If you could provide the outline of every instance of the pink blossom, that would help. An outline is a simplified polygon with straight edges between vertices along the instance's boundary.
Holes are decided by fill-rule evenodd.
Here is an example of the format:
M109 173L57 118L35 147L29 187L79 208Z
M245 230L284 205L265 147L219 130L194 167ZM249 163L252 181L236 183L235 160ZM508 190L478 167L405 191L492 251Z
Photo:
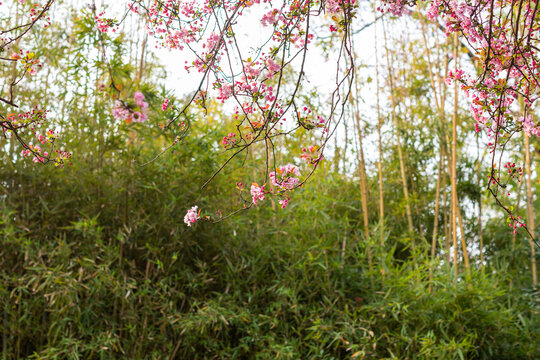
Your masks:
M250 62L246 62L246 66L244 67L244 71L246 75L249 79L254 79L258 77L260 73L260 69L254 67L255 63Z
M116 100L114 106L112 110L112 113L115 118L119 120L127 120L132 118L131 112L129 110L121 100Z
M145 98L143 93L139 91L138 91L134 93L134 98L137 104L139 104L143 102Z
M536 125L533 121L533 119L531 115L527 115L529 116L517 118L519 119L517 120L522 123L523 129L523 130L528 137L532 136L530 135L535 135L540 137L540 125Z
M435 21L435 20L439 15L439 8L441 4L441 1L439 0L434 0L436 1L432 1L429 6L427 12L427 18L431 21Z
M283 21L284 23L285 19L285 18L279 10L275 9L272 10L268 12L269 13L264 14L261 20L262 25L266 27L267 26L276 24L279 20Z
M166 98L162 105L162 110L165 111L167 110L169 102L169 101L168 97L167 100Z
M268 70L267 78L271 79L281 68L280 64L279 64L272 59L273 58L269 58L265 60L267 61L266 62Z
M288 165L280 166L275 172L271 172L269 175L272 185L280 188L283 190L292 190L298 185L299 181L298 177L291 176L293 175L297 176L301 176L300 172L296 166L291 164L286 164Z
M217 34L213 33L209 35L209 37L206 45L208 49L208 51L212 51L213 50L217 47L221 40L221 36Z
M219 89L219 93L220 93L217 97L217 99L222 101L223 102L229 98L233 94L232 87L230 84L222 84L220 88Z
M340 13L344 11L348 6L354 6L356 2L355 0L327 0L326 3L326 10L330 13Z
M112 112L113 116L117 119L123 121L125 120L127 123L136 122L142 123L146 121L148 117L146 113L149 104L143 100L145 99L143 92L137 91L134 95L134 99L136 104L140 111L135 111L133 106L130 106L120 100L116 100Z
M192 208L188 210L184 218L184 222L190 227L200 218L198 214L198 206L193 206Z
M260 187L257 184L253 183L250 191L252 196L252 200L254 204L257 204L260 199L262 201L266 199L265 198L264 186Z
M147 119L147 114L143 112L141 112L135 111L134 113L133 111L133 116L132 120L135 122L144 123Z

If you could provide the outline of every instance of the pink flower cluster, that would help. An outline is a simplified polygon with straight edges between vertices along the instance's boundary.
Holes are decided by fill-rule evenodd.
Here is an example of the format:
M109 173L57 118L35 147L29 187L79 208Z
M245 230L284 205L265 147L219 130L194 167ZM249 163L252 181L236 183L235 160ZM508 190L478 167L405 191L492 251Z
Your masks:
M534 122L533 119L532 115L530 115L523 117L523 116L518 118L518 121L522 124L523 130L528 137L532 137L530 136L535 135L540 138L540 124Z
M299 182L299 178L301 175L297 167L291 164L286 164L288 165L281 166L276 169L277 170L269 174L272 185L277 187L284 191L293 189L297 186Z
M390 13L395 16L400 16L404 13L405 9L405 6L408 5L406 0L381 0L381 6L377 8L379 11L384 12Z
M121 100L116 100L112 112L113 116L117 119L123 121L125 120L128 124L132 122L138 122L142 123L146 121L148 117L146 113L148 107L148 103L144 101L145 97L141 92L137 91L134 95L135 105L126 104ZM139 111L136 110L138 107Z
M262 16L261 21L262 25L266 27L267 26L274 25L279 21L286 22L286 20L281 11L277 9L273 9Z
M71 158L71 153L63 150L54 149L54 143L58 136L54 129L48 129L45 135L39 134L38 137L38 141L43 145L49 145L51 153L42 148L40 145L28 144L21 152L22 157L31 157L33 162L42 164L54 161L55 167L63 167Z
M27 149L23 149L20 154L24 157L33 156L32 161L36 163L45 163L49 154L47 151L43 151L41 147L38 145L29 144Z
M39 142L42 144L50 143L52 140L53 142L56 137L55 130L53 129L48 129L45 135L39 134L38 137Z
M266 193L264 189L264 186L260 187L255 183L254 182L251 186L250 192L251 194L253 203L256 204L260 201L264 201L265 199L265 195Z
M428 9L426 14L427 18L431 21L435 21L436 19L439 15L439 10L442 0L434 0L428 5Z
M217 48L219 44L221 41L221 37L220 35L215 33L211 33L207 40L207 43L203 45L209 50L207 51L212 51L216 48Z
M434 0L428 8L428 17L434 21L440 13L446 22L446 33L461 32L482 64L482 76L476 80L459 69L454 74L450 73L447 80L456 80L462 83L461 89L472 99L471 112L476 122L475 131L486 129L489 136L494 140L489 146L493 150L509 139L514 131L524 131L527 136L535 135L540 136L539 125L529 117L516 118L511 107L519 93L523 95L525 108L531 108L538 98L539 83L529 79L537 79L540 74L540 59L537 51L533 51L529 44L531 40L537 38L539 27L535 25L538 8L531 3L509 2L496 2L488 3L466 0L456 0L445 2ZM521 14L516 18L517 24L503 20L515 12ZM523 38L518 41L517 27L522 29L520 34Z
M512 177L517 177L519 180L523 174L523 170L521 167L517 167L516 169L516 164L511 162L507 162L504 166L504 167L509 175Z
M316 146L311 146L307 149L302 147L302 153L300 157L301 159L310 165L314 165L320 162L324 158L322 154L319 154L319 148Z
M190 208L187 212L184 218L184 223L186 223L188 227L191 227L200 217L198 211L198 206L194 205L191 209Z
M167 99L169 98L165 99L162 105L162 111L166 111L168 107L169 103L169 99Z
M226 102L224 101L226 100L233 95L233 86L230 85L230 84L224 83L226 84L221 84L221 86L219 88L219 94L217 97L218 100L221 100L222 103Z
M343 12L353 7L355 7L356 3L356 0L326 0L326 11L329 13L334 14Z
M321 128L325 127L326 121L323 117L314 115L311 110L306 107L304 107L297 112L298 120L299 124L305 128L309 130L316 128Z
M95 16L95 18L97 27L99 31L103 33L107 33L111 27L113 32L116 32L117 21L114 19L103 18L104 12L102 12Z
M237 143L236 134L234 133L230 133L227 135L223 137L222 144L225 149L227 149L233 147Z
M522 220L521 216L509 215L509 218L508 216L507 221L509 225L512 229L514 234L517 234L517 229L523 227L527 226L526 225Z
M163 46L172 49L176 49L183 50L184 44L188 44L192 42L196 41L195 35L199 29L192 27L189 29L184 28L172 32L163 30L163 31L158 29L158 33L165 32L165 35L162 35L163 40L164 38Z
M266 63L268 71L268 74L265 76L269 79L272 79L277 72L281 69L281 66L271 58L270 57L266 59Z

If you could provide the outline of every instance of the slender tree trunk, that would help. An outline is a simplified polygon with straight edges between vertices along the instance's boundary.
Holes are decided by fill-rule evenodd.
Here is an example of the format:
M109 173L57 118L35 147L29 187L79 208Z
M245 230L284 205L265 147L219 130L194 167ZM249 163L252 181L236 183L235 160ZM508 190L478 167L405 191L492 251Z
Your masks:
M360 110L358 106L358 102L354 100L351 93L350 100L351 106L354 113L356 128L358 137L359 151L358 155L360 180L361 198L361 203L363 215L364 232L367 242L370 237L369 227L368 206L367 174L366 174L364 153L363 144L362 126L360 120ZM354 80L355 86L355 95L359 95L358 82L355 68L355 76Z
M457 152L457 120L458 98L457 99L458 91L457 82L454 82L454 107L452 119L452 149L451 172L450 171L452 201L451 202L452 206L451 225L452 235L453 253L454 269L456 281L457 281L458 271L458 261L457 238L456 224L457 204L457 193L456 174ZM454 60L457 69L457 33L454 36Z
M364 236L366 243L366 251L368 259L368 266L371 279L372 275L372 256L369 226L367 178L365 167L365 160L364 155L362 129L360 119L360 111L356 100L352 91L349 97L350 108L355 119L355 123L358 139L358 165L360 181L361 204L362 210ZM353 78L354 84L350 84L353 91L352 85L354 85L354 95L358 97L359 91L357 74L354 59L350 65L353 67ZM352 45L354 50L354 42Z
M365 161L363 147L363 140L358 103L355 99L352 92L348 99L355 119L355 123L358 139L358 165L360 181L360 188L364 235L366 243L366 249L368 260L368 265L370 272L370 276L371 278L372 264L372 255L370 241L369 221L368 210L368 202L367 179L365 167ZM356 72L356 67L354 70L354 81L355 95L359 94ZM354 62L351 66L355 66Z
M438 117L439 130L440 136L441 158L446 157L446 151L448 142L446 138L445 127L445 115L446 93L446 88L443 84L443 79L439 76L437 76L437 85L435 79L435 75L433 72L433 63L431 59L431 52L427 42L427 28L424 16L418 11L419 16L421 21L422 29L423 42L426 52L426 56L428 63L428 69L431 87L435 101ZM445 248L448 254L450 245L449 240L451 233L447 219L448 215L445 215L445 221L444 225L445 233ZM444 161L441 160L440 165L443 169L442 177L446 177L446 169L450 167L445 166ZM444 74L448 73L448 62L445 62ZM446 188L446 180L443 179L442 186ZM434 225L434 235L437 228L437 222ZM440 53L437 52L439 59L440 61ZM436 217L434 221L438 221L438 217ZM437 46L437 50L439 50L439 46ZM438 186L440 183L438 178L438 180ZM445 199L447 194L445 191ZM438 176L441 176L440 171ZM432 247L435 245L433 242Z
M370 236L369 228L368 205L368 198L367 183L365 167L365 162L363 148L363 138L361 130L361 126L358 112L355 110L355 117L357 130L358 134L359 148L359 154L358 158L359 166L360 179L361 197L361 203L363 215L364 233L367 241Z
M139 67L137 75L137 83L140 83L142 76L144 68L144 63L146 52L146 48L148 36L148 32L143 32L145 33L142 44L141 49L141 54L140 58Z
M480 254L480 264L482 270L484 267L484 261L483 240L482 205L482 195L480 192L478 200L478 218L477 222L478 226L479 250ZM476 176L476 180L478 189L482 188L481 187L481 166L483 162L486 150L480 160L479 153L479 138L477 135L476 139L477 147ZM521 187L521 181L519 186ZM518 192L518 198L520 196ZM519 207L519 200L518 205Z
M511 254L510 269L514 269L515 258L515 254L514 254L516 242L517 235L517 231L513 231L512 237ZM523 182L524 181L520 181L518 185L516 204L515 209L516 207L516 213L519 213L520 204L521 200L521 190ZM513 279L511 278L509 282L509 289L512 290L513 286Z
M527 227L529 231L534 238L535 234L535 228L534 209L533 204L532 183L532 179L530 161L530 147L529 138L524 132L525 152L525 164L527 179ZM537 287L538 283L537 276L537 272L535 254L535 245L532 239L529 236L528 239L531 251L531 262L532 282L534 287Z
M383 183L384 185L382 166L383 149L382 146L382 117L380 111L380 94L379 71L379 64L377 44L377 26L376 28L377 14L376 5L374 2L373 6L375 17L374 41L375 65L376 87L376 103L377 123L378 145L378 178L379 200L379 221L380 245L382 245L384 241L384 190Z
M433 262L435 258L436 253L436 249L438 229L438 224L440 197L441 179L442 171L444 167L444 163L443 154L442 148L440 148L439 155L440 153L439 160L438 173L436 186L435 205L434 222L432 239L431 250L431 261ZM429 284L429 293L431 293L432 289L433 268L433 264L430 265Z
M461 243L465 265L467 276L470 276L470 269L468 253L466 243L466 239L463 224L460 206L459 207L459 202L458 200L456 211L457 209L457 213L459 225L461 236Z
M394 123L396 130L396 139L398 152L398 156L400 165L400 170L402 186L405 199L406 213L408 226L408 230L411 234L413 232L413 228L412 213L410 203L409 193L408 189L405 166L403 154L399 132L400 130L399 122L395 114L395 105L392 105L392 115ZM392 91L392 102L395 104L395 97Z
M398 156L400 165L400 172L403 191L405 199L406 214L409 233L413 233L412 211L410 206L409 193L406 178L406 174L400 136L400 128L395 109L396 109L397 103L395 96L394 85L394 81L390 64L390 56L387 44L387 37L383 21L383 31L388 74L390 82L390 94L392 110L391 111L392 117L396 131L396 140L398 152Z
M478 203L478 226L479 246L480 257L481 265L480 263L482 270L484 266L484 260L483 239L482 218L482 197L481 194Z
M355 113L356 126L358 134L359 152L358 160L359 164L361 198L362 211L363 215L364 235L366 243L368 262L369 269L371 274L372 266L372 257L370 239L369 223L368 210L368 199L367 184L365 166L365 162L363 150L363 139L361 130L361 126L359 116L357 109L356 108Z
M448 200L448 191L446 190L444 192L443 202L445 211L444 220L444 228L445 234L444 251L446 259L449 265L451 261L450 249L451 231L450 227L451 207ZM443 187L446 189L448 188L448 179L444 176ZM449 163L449 158L448 160L447 157L445 162ZM442 174L446 175L446 171ZM446 166L449 164L445 164Z

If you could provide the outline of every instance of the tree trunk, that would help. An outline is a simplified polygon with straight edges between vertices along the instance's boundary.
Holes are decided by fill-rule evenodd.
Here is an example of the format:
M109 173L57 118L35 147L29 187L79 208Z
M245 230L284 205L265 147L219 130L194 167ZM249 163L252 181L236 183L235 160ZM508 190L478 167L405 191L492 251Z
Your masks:
M530 233L533 238L535 237L535 226L534 211L533 202L532 185L532 181L530 161L530 149L529 138L524 132L525 148L525 165L527 177L527 227ZM529 236L528 239L531 251L531 262L532 282L534 287L537 287L538 283L537 278L537 272L535 254L535 245L532 239Z
M457 238L456 224L457 204L457 193L456 174L457 152L457 120L458 98L457 100L458 91L457 82L454 82L454 106L452 120L452 155L450 176L451 184L451 206L452 210L451 219L452 242L453 246L453 256L455 277L457 282L458 270L458 261ZM457 32L454 36L454 56L455 66L457 69Z
M374 44L375 62L376 90L376 103L377 123L378 145L378 178L379 200L379 222L380 244L382 245L384 241L384 195L382 163L383 152L382 145L382 119L380 111L380 94L379 71L379 66L377 46L377 29L375 24L374 35L375 40ZM375 2L374 5L375 22L377 21L377 12Z
M392 110L391 111L392 117L396 131L396 140L398 152L398 156L400 165L400 170L402 186L405 200L406 214L409 234L413 233L412 211L411 212L408 188L406 178L406 174L404 161L399 131L400 129L399 122L397 118L395 109L397 105L394 88L394 81L390 64L390 56L387 44L387 38L385 28L383 25L384 42L385 46L387 67L390 85L390 94Z

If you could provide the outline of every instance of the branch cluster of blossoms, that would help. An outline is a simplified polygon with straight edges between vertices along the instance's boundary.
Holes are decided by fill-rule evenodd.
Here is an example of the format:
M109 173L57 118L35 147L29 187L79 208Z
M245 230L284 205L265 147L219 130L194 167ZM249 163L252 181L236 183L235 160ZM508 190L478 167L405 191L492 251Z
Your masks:
M506 189L508 180L517 178L515 167L507 168L507 176L501 180L502 172L496 162L496 151L503 152L508 141L516 134L522 132L527 136L540 136L540 121L531 115L540 95L540 49L538 49L540 24L539 2L535 0L433 0L428 4L427 13L428 19L443 25L448 36L452 34L460 35L461 42L474 56L479 74L468 74L462 69L455 67L448 75L448 81L458 81L463 91L471 100L471 112L476 132L485 131L490 140L488 147L492 156L492 166L489 176L488 189L502 208L508 213L511 225L515 231L518 217L514 215L512 207L505 207L498 199L499 189L507 193ZM406 4L401 1L382 0L388 5L383 11L389 11L396 15L403 15ZM518 98L523 99L523 106L518 103Z
M235 133L229 133L229 134L224 136L222 142L223 148L226 149L233 147L234 147L237 142L236 135Z
M37 55L33 52L21 48L24 44L23 38L31 33L32 28L39 24L46 28L50 26L51 20L47 13L55 0L38 1L34 2L19 0L20 8L25 12L19 23L11 28L0 28L0 53L12 54L7 57L0 56L0 61L23 66L14 66L15 71L10 83L6 84L7 92L0 93L0 102L12 109L0 114L0 126L4 138L13 138L23 147L20 153L23 158L28 158L37 163L54 163L57 168L69 163L72 154L57 147L56 142L58 134L54 128L49 128L42 133L47 119L47 111L36 105L27 111L21 111L22 106L16 103L16 87L29 75L35 75L42 66Z
M526 225L522 220L521 216L517 216L510 214L507 219L507 222L512 229L514 234L518 233L517 232L517 229L520 228L525 227Z
M532 115L528 115L526 116L522 116L518 118L518 124L520 123L522 127L524 133L529 137L535 135L540 138L540 123L536 122L536 124L533 120L533 119Z
M258 142L273 148L273 138L301 128L308 130L322 129L321 140L324 144L329 136L329 127L337 104L341 102L339 92L332 100L332 115L320 116L307 106L300 105L296 97L301 86L307 47L314 39L309 22L311 17L319 16L324 12L341 15L335 24L341 29L347 28L347 23L357 6L356 0L302 1L281 0L278 4L266 0L244 1L203 2L174 0L155 0L146 5L141 1L130 2L130 10L140 12L143 8L146 13L148 33L156 39L161 47L172 50L192 50L196 58L185 66L185 70L202 74L201 86L188 101L186 108L192 103L204 106L206 98L214 98L223 103L232 104L236 131L224 134L220 145L227 151L233 151L233 156ZM289 200L287 193L301 185L298 168L293 165L278 168L266 177L271 179L271 186L253 184L250 189L251 197L250 206L264 200L269 195L278 196L281 207L286 207ZM259 14L261 26L268 30L268 41L261 47L255 49L253 56L247 56L236 41L235 28L245 13ZM322 158L323 145L305 161L315 169ZM297 81L283 81L283 72L288 68L298 75ZM186 115L183 110L172 121L178 120Z
M299 177L301 176L299 169L294 165L288 164L283 166L277 167L275 171L270 172L269 176L271 185L270 189L266 191L266 185L260 186L256 183L252 183L250 190L251 198L254 205L258 205L259 201L265 201L266 195L270 194L279 197L278 201L283 210L288 205L290 198L288 193L293 190L299 185L300 181ZM237 183L237 187L243 190L242 184Z
M260 201L264 201L265 200L265 196L267 192L265 190L265 186L259 186L256 182L251 185L250 193L252 197L253 204L257 205L256 204Z
M298 186L300 180L299 178L301 175L297 167L288 163L287 165L283 166L277 168L275 172L270 173L270 177L272 185L277 189L276 192L282 198L278 201L282 209L288 206L290 198L287 192L292 190Z
M169 101L168 97L167 99L165 99L162 105L162 111L166 111L169 106L170 99Z
M34 76L37 72L37 68L41 68L43 66L39 63L39 59L35 55L35 53L28 51L24 51L21 49L17 52L13 52L9 59L19 62L23 65L23 72Z
M184 218L184 222L187 226L191 227L200 217L199 215L200 211L198 211L198 206L194 206L190 209L189 209Z
M234 150L232 157L257 142L273 148L273 138L291 132L282 130L284 126L308 129L322 129L320 153L303 151L302 158L315 168L322 157L322 151L330 135L329 128L338 104L342 99L338 89L332 95L330 116L323 116L312 113L312 109L300 104L297 96L303 80L307 46L315 39L310 27L310 20L324 13L332 14L333 23L330 30L343 33L339 57L351 56L348 30L358 5L356 0L283 0L277 3L265 0L238 1L234 0L201 2L180 0L153 0L148 3L137 0L128 3L129 11L138 13L144 8L148 33L156 38L161 47L180 50L189 48L194 51L195 60L185 66L187 71L193 69L202 74L201 84L187 104L170 122L179 122L192 102L204 107L208 96L235 105L236 133L223 136L223 144L227 150ZM481 76L474 76L457 67L448 74L448 79L460 82L463 90L472 99L471 111L474 118L476 131L485 130L492 139L491 150L495 160L495 151L502 148L514 133L522 131L529 136L539 135L540 124L530 116L516 117L517 99L521 95L525 104L524 114L528 114L538 98L539 91L538 26L539 21L538 0L433 0L428 4L427 17L433 21L443 21L447 34L458 33L481 65ZM268 41L247 56L238 44L235 29L244 13L260 13L260 24L270 31ZM143 98L133 106L118 99L113 110L115 117L130 122L147 120ZM406 7L416 4L414 0L382 0L379 9L399 16L406 13ZM256 185L253 189L256 201L261 201L270 191ZM283 73L288 68L298 75L295 81L282 81ZM106 31L111 24L100 15L96 18L100 31ZM283 191L290 191L302 184L299 180L293 186L273 187ZM353 73L348 68L336 82L340 84ZM500 186L499 179L493 169L490 179ZM278 184L278 171L272 173Z
M143 123L148 119L147 111L149 104L143 100L145 100L144 93L137 91L134 95L134 103L127 103L119 99L116 100L114 106L112 110L113 115L117 120L124 121L129 124L132 122L136 122ZM166 109L165 103L163 108Z
M278 167L275 171L269 174L272 185L276 187L282 191L292 190L298 185L301 174L296 166L291 164L286 164L288 165Z
M261 186L256 183L252 183L249 192L251 199L252 205L257 205L266 199L267 195L272 195L278 197L278 202L283 210L288 206L290 198L288 193L297 187L300 181L299 177L301 176L300 172L297 166L290 164L275 168L277 169L269 174L271 187L268 189L266 184ZM184 222L189 226L190 226L200 219L200 211L197 213L198 207L195 206L188 210L184 218ZM246 190L244 184L240 182L236 182L236 188L242 192ZM220 210L218 213L220 219L222 216Z
M510 176L517 179L519 182L523 174L523 170L521 167L517 167L516 169L516 164L512 162L507 162L504 166L509 176Z
M99 31L103 33L108 33L109 29L112 29L112 32L116 32L118 29L118 22L116 19L108 18L103 18L104 12L100 12L102 13L97 14L94 18L96 22L96 25Z
M399 16L403 15L404 11L406 10L406 6L410 6L414 4L414 1L394 0L381 0L381 4L378 8L378 10L382 12L386 12L390 13L395 16Z
M456 68L448 73L448 81L460 81L462 90L472 99L471 112L476 124L476 130L486 129L488 135L494 140L493 145L503 147L505 143L515 132L524 131L528 136L535 135L540 136L540 123L529 117L516 117L517 108L516 99L521 95L525 104L525 111L532 108L539 97L540 62L538 44L538 33L540 26L540 13L538 9L538 1L530 0L495 1L487 0L433 0L428 4L427 18L436 22L442 19L447 35L458 32L480 65L481 72L480 76L466 74L464 70ZM402 15L408 2L383 0L386 5L380 9L398 15Z
M476 122L476 129L486 129L488 134L492 138L494 147L502 147L515 132L524 131L527 136L535 135L540 136L539 128L540 124L531 117L520 117L515 115L519 111L516 101L519 95L524 99L525 111L533 107L539 96L540 58L537 46L539 25L538 1L500 1L494 2L481 0L463 1L433 1L429 12L435 21L438 10L445 22L447 35L459 31L467 41L468 46L473 49L476 59L480 62L482 71L480 76L465 75L463 70L457 69L449 74L449 78L461 82L461 87L472 100L471 112Z
M320 150L317 146L313 145L306 149L306 147L302 148L302 153L300 157L305 162L310 165L315 165L322 161L324 157L320 152Z
M55 129L51 128L46 130L44 134L39 133L39 128L43 126L47 121L47 111L40 109L36 106L35 108L26 112L12 113L5 116L0 122L1 127L5 138L14 138L18 140L23 148L20 153L25 158L31 158L33 162L39 163L43 163L53 162L56 167L63 167L71 158L71 153L56 148L55 141L59 136ZM29 135L37 137L38 144L34 144L21 138Z

